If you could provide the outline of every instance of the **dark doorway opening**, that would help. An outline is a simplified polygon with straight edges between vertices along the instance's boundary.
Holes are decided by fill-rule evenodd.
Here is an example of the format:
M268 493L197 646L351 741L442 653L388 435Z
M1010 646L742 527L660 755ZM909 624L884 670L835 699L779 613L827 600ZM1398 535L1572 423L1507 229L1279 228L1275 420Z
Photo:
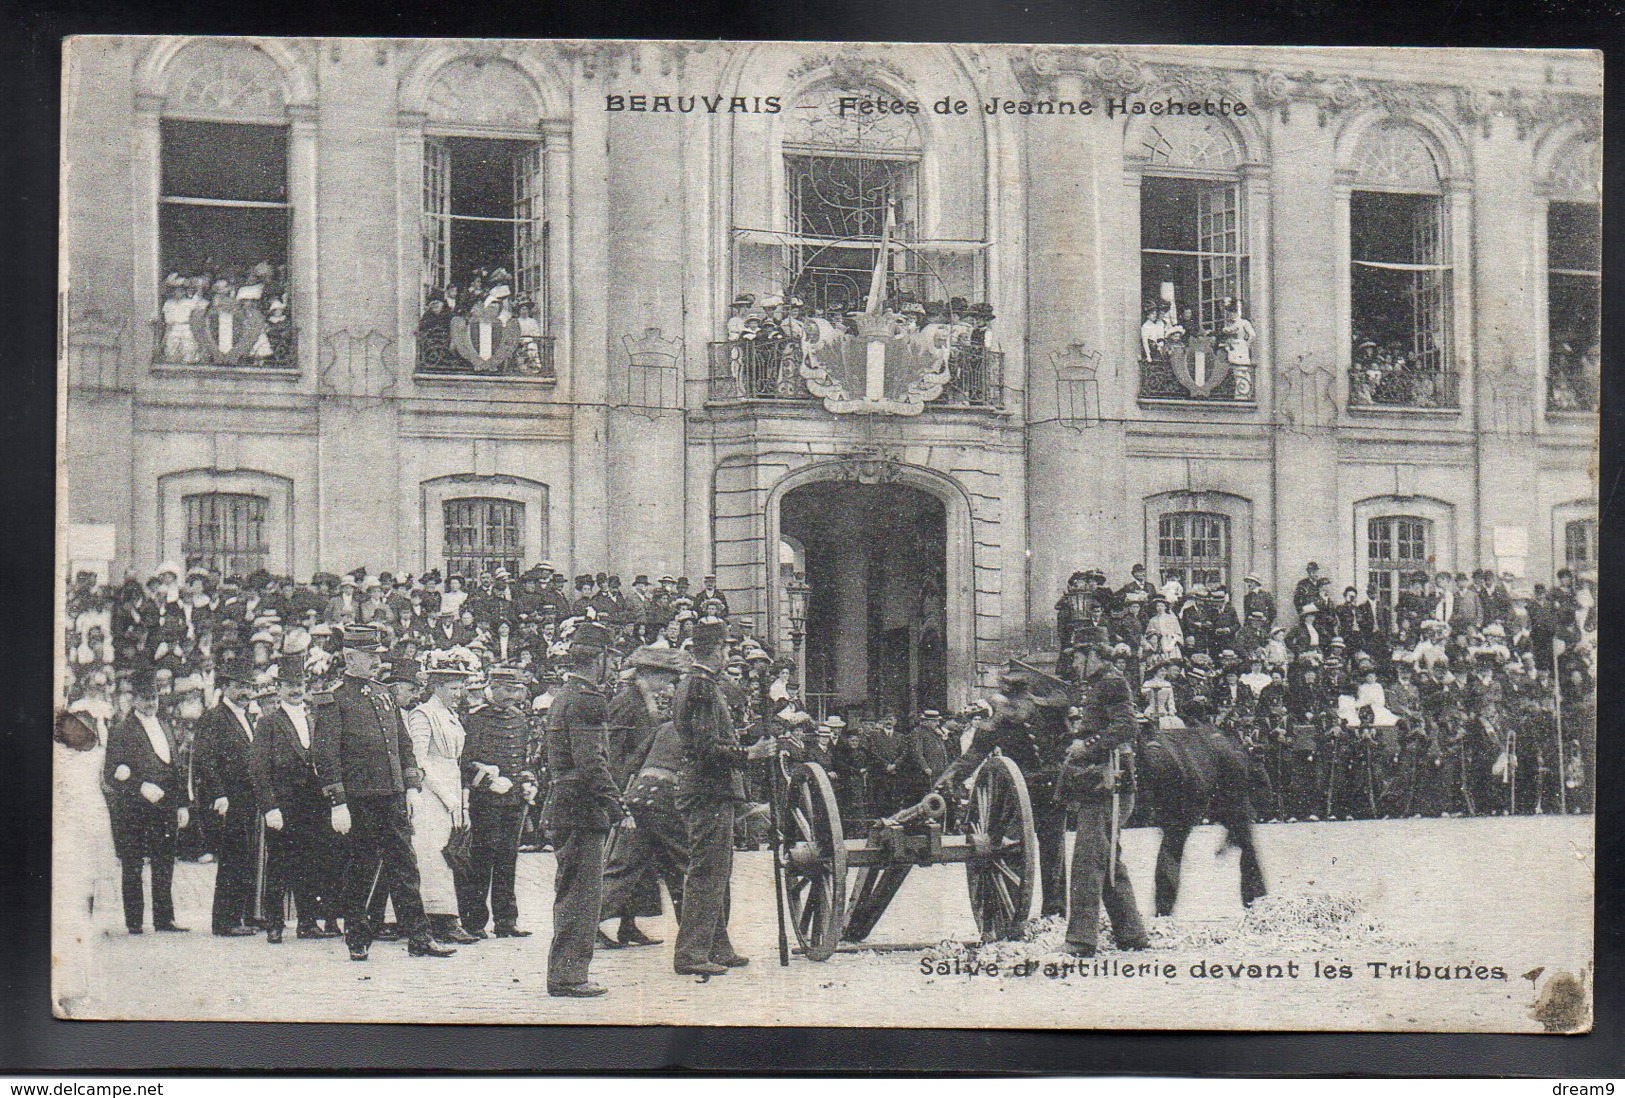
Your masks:
M941 499L906 485L823 481L793 489L784 497L780 514L781 536L793 540L803 558L809 588L806 650L808 699L824 711L863 716L893 715L906 723L923 708L944 708L947 700L946 637L946 509Z

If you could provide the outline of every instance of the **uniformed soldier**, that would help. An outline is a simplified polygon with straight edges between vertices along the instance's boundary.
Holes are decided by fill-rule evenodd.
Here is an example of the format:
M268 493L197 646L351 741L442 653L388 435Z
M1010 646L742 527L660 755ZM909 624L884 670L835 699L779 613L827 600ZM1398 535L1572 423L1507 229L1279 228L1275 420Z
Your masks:
M607 700L600 688L611 634L607 627L591 621L579 623L571 637L567 658L569 667L548 714L547 745L550 785L542 819L556 850L554 930L549 952L547 984L551 996L584 998L603 995L607 989L588 980L602 901L605 838L612 827L620 825L627 815L609 769L606 744Z
M718 681L722 674L727 627L720 619L698 620L692 636L693 667L679 683L673 706L674 725L683 749L676 798L688 832L689 852L674 963L676 973L715 976L749 963L734 950L727 932L730 881L733 858L734 806L743 799L742 773L749 762L770 757L776 748L774 738L764 736L747 748L737 742L733 717Z
M674 901L680 910L681 878L687 859L687 841L680 815L675 810L676 761L651 765L649 759L659 727L670 720L671 697L679 677L691 667L691 658L681 650L640 647L625 661L633 676L608 704L611 771L635 820L635 828L612 835L605 868L603 920L619 920L614 939L600 928L597 945L608 949L661 944L637 927L636 917L657 917L663 913L659 884L664 877L670 887L673 877L666 856L676 851Z
M611 723L635 718L650 731L645 737L641 728L629 729L631 742L640 745L628 760L632 771L625 786L625 802L636 826L612 836L604 877L603 919L620 919L614 940L600 929L599 946L607 948L661 944L638 928L635 917L661 915L660 883L664 880L677 912L682 908L683 878L690 855L686 827L675 801L682 746L670 717L671 696L678 679L691 668L692 658L684 651L641 647L627 662L634 670L634 680L611 702ZM642 714L629 713L623 701L630 695L643 707Z
M1113 764L1137 739L1132 692L1111 661L1111 643L1105 629L1087 626L1079 632L1074 664L1080 669L1083 688L1079 706L1078 736L1068 747L1055 799L1076 812L1076 833L1071 871L1070 910L1066 936L1067 952L1087 958L1095 954L1100 912L1103 900L1119 948L1132 951L1147 948L1149 943L1119 847L1113 821L1114 793L1118 827L1133 813L1133 789L1128 767Z
M977 723L969 749L936 781L937 790L956 799L962 791L962 786L996 747L1020 767L1029 789L1034 813L1040 866L1042 915L1062 915L1066 909L1066 869L1065 838L1067 811L1054 798L1057 774L1071 737L1066 723L1070 700L1062 680L1016 666L1002 673L999 693L994 696L992 717Z
M473 707L466 718L467 735L460 763L467 786L472 852L464 884L462 916L465 931L478 938L484 938L488 914L494 918L495 937L527 937L532 933L517 926L519 914L515 887L520 833L528 807L534 801L538 786L529 758L530 720L528 710L530 675L519 668L498 666L488 671L488 703Z
M375 678L388 647L381 632L373 626L346 626L343 631L345 675L334 691L316 696L313 752L334 831L349 837L342 905L351 960L366 961L373 936L366 910L377 867L382 864L378 887L389 889L412 956L447 957L456 952L434 945L420 895L418 869L411 845L410 811L421 794L422 780L402 713Z

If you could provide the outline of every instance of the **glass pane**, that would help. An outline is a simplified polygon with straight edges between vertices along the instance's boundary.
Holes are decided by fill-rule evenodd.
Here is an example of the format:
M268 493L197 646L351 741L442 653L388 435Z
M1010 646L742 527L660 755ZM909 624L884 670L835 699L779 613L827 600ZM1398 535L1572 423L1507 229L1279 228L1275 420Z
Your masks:
M1586 203L1552 202L1548 209L1548 268L1554 270L1567 270L1601 272L1600 210L1598 206Z
M162 195L166 196L244 201L287 202L287 131L286 127L222 123L165 120L160 122Z

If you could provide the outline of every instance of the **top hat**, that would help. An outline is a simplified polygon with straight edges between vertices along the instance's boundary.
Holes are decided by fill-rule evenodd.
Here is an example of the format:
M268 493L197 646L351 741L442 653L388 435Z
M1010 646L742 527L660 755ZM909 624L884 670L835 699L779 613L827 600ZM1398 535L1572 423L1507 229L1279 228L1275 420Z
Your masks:
M726 623L719 619L711 618L706 618L698 620L693 628L692 636L695 644L701 646L714 647L720 644L726 639L727 631Z
M595 621L583 621L577 625L569 640L569 651L572 656L581 653L599 654L610 648L611 632L606 626Z

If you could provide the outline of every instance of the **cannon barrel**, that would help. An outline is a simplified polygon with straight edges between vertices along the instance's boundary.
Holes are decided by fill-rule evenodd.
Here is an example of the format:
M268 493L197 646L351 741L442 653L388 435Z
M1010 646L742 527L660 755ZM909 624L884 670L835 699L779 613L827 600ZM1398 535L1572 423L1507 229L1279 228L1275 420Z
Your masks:
M887 818L886 823L897 825L906 825L922 818L932 821L941 820L946 813L946 801L940 793L930 792L919 802L902 810Z

